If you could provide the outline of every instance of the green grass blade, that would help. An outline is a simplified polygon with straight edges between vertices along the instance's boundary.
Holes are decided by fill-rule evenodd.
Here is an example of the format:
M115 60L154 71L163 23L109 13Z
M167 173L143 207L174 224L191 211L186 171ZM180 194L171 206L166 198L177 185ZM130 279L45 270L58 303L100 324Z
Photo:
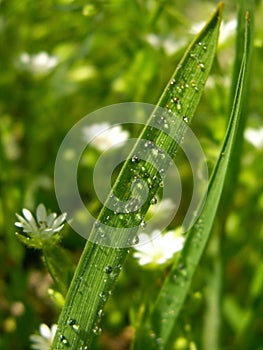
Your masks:
M236 33L236 45L234 65L231 87L231 93L230 104L232 105L235 95L236 85L238 80L241 62L244 54L240 48L244 47L244 40L248 40L249 44L247 63L247 78L244 84L246 91L242 103L241 115L236 138L235 138L231 160L228 168L223 192L218 211L217 219L217 223L213 237L213 252L211 252L211 259L210 263L211 275L207 277L206 300L207 300L206 311L203 330L203 346L204 350L212 349L217 350L222 348L222 344L224 340L222 336L224 320L222 304L224 303L225 287L225 279L228 262L225 252L229 247L229 240L225 237L228 215L233 206L233 198L236 192L235 187L237 186L240 173L244 135L244 131L248 115L250 95L251 75L251 60L253 45L254 19L254 13L255 5L253 0L240 0L238 3L238 25ZM248 39L244 37L245 23L244 19L247 10L250 14ZM245 332L242 334L250 334ZM240 344L243 344L241 340Z
M223 226L227 217L226 212L231 207L232 199L234 193L233 189L237 184L240 167L243 142L244 136L243 138L249 107L249 101L250 97L249 93L250 86L251 66L249 62L251 61L252 51L253 45L249 43L253 41L254 25L254 13L255 5L254 0L240 0L238 3L239 10L238 11L238 22L236 42L236 56L234 62L230 101L231 105L235 96L235 91L242 59L242 53L239 48L244 46L244 28L245 30L244 17L248 10L250 14L250 28L248 40L250 47L247 60L249 64L247 64L249 72L247 75L247 79L245 83L245 89L248 91L244 94L242 112L243 116L242 116L233 151L233 160L228 168L227 181L222 198L222 224Z
M127 248L114 248L102 246L91 242L87 242L70 287L58 324L58 330L51 349L85 349L90 347L94 336L100 333L99 323L101 318L103 308L113 288L128 252ZM176 115L179 120L186 120L190 122L200 99L205 83L210 71L215 55L223 5L220 3L217 9L204 28L192 43L179 64L158 103L158 107L165 107ZM177 148L177 142L168 135L160 130L148 126L154 116L154 111L138 139L149 139L173 158ZM136 144L129 158L125 163L113 187L113 191L118 198L126 201L129 197L129 186L133 180L135 165L129 160L138 153ZM127 214L127 221L124 226L123 220L109 209L107 209L107 201L99 216L98 221L107 224L107 218L111 217L111 226L122 229L137 220L136 212ZM140 210L140 218L138 225L144 217L150 205L151 200L160 187L158 181L156 186L152 187L146 202ZM150 179L156 178L156 170L151 164L151 158L144 163L145 171ZM178 124L170 122L170 133L183 137L185 130L178 130ZM117 247L123 246L124 235L119 235L115 243ZM91 233L94 238L99 234L99 228L95 225Z
M192 280L195 271L207 243L213 224L222 192L229 164L232 158L234 142L237 135L241 112L242 102L244 98L245 88L245 81L247 77L247 61L249 54L249 17L247 12L246 17L246 24L244 48L239 77L237 83L235 97L228 127L223 145L216 165L210 179L207 198L201 214L197 222L189 232L187 238L184 248L179 259L172 268L169 275L164 283L150 316L144 323L137 332L137 337L134 344L134 349L138 350L147 349L166 349L169 340L175 327L175 323L184 302Z

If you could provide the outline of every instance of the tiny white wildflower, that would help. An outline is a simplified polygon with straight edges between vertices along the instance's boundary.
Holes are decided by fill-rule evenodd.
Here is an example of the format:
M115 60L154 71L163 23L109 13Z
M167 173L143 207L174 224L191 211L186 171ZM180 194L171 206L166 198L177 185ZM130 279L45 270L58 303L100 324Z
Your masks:
M257 129L253 128L247 128L245 131L245 139L250 143L256 148L259 149L263 149L263 127Z
M26 51L20 55L20 61L23 67L29 71L34 74L44 74L48 73L54 68L55 68L58 63L58 59L56 56L52 56L45 52L41 52L37 54L33 55L29 55Z
M48 215L45 207L43 204L39 204L36 211L36 220L32 213L27 209L22 209L23 216L16 214L19 221L15 222L15 226L21 228L26 235L23 235L16 233L19 239L24 243L28 245L36 248L41 249L42 245L44 241L51 240L55 243L59 240L59 236L53 234L60 231L64 226L64 222L68 214L64 213L57 217L57 214L54 212Z
M157 49L163 48L163 49L166 53L168 56L173 54L181 49L186 44L186 40L185 39L177 40L171 36L164 38L153 33L149 33L146 37L146 41L153 47Z
M91 142L92 140L92 145L98 150L102 152L110 148L118 146L123 143L128 139L129 135L128 131L122 130L121 125L116 125L112 127L109 123L104 122L99 124L93 124L90 126L83 128L83 134L85 142Z
M57 328L57 324L53 324L50 329L46 324L42 323L39 328L39 335L36 334L30 335L30 341L32 342L31 347L31 349L38 350L50 350Z
M139 265L150 265L154 266L158 265L163 264L173 257L174 254L182 249L185 239L183 236L178 235L177 230L173 231L168 231L162 235L160 231L157 230L152 232L152 240L149 241L149 237L145 233L139 234L139 238L140 242L147 241L147 243L134 247L135 251L133 255L135 258L139 259Z
M234 36L236 31L237 25L237 19L232 19L229 21L225 22L223 21L220 31L219 40L219 45L220 45L224 44L227 40Z

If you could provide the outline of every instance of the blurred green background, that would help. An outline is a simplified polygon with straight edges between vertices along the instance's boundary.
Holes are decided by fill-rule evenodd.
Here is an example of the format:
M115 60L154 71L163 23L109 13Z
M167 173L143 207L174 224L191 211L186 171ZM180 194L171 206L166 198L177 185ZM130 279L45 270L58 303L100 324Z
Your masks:
M41 321L50 325L57 321L59 309L49 297L47 291L53 283L42 263L40 253L26 248L15 239L15 213L20 213L23 207L33 211L41 201L52 211L59 211L53 187L53 170L58 148L68 130L86 114L107 105L129 101L156 103L185 49L201 22L206 21L216 5L216 1L173 0L169 1L145 0L95 1L73 0L0 0L1 71L0 78L0 194L0 350L15 349L29 349L29 335L37 330ZM255 34L247 128L255 130L252 139L247 135L242 152L242 164L230 214L223 219L223 207L215 228L215 232L197 273L189 301L184 310L174 349L191 349L191 342L199 349L208 349L209 322L213 308L213 283L218 283L213 272L217 271L218 241L222 247L220 270L216 276L222 277L223 283L220 302L222 312L221 349L263 349L263 262L262 258L263 232L262 218L263 214L263 109L262 105L263 71L263 9L262 2L258 1L255 16ZM230 89L235 50L235 27L237 15L236 1L226 1L224 19L217 60L197 111L192 127L203 147L211 169L215 161L224 136L230 104ZM165 271L146 271L129 258L116 290L108 306L103 326L104 332L97 345L98 349L116 350L126 349L130 340L129 324L134 323L141 302L154 294L165 275ZM85 242L68 227L64 231L63 245L68 249L73 260L77 262ZM92 169L81 171L80 190L87 201L96 202L88 183L91 179ZM152 291L146 289L148 280L155 280Z

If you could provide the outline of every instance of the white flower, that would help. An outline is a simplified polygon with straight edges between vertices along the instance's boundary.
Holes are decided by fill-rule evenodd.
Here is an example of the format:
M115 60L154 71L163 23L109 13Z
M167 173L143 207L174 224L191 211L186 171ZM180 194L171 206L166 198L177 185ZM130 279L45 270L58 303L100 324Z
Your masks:
M110 123L106 123L94 124L90 126L83 128L84 140L86 142L91 142L92 140L92 145L97 149L102 152L110 148L118 146L123 143L128 139L129 135L128 131L122 130L121 126L118 125L111 127Z
M220 29L219 41L219 45L220 45L224 44L227 40L235 35L237 26L237 20L236 18L224 23L224 20Z
M24 68L30 71L34 74L42 74L49 73L58 63L58 59L56 56L52 56L45 52L41 52L37 54L33 55L29 55L29 54L25 52L20 55L20 61Z
M164 38L153 33L149 33L146 37L146 41L153 47L157 49L163 48L163 49L166 53L168 56L173 54L182 48L186 44L186 40L184 39L177 40L171 36Z
M57 328L57 324L53 324L50 329L46 324L42 323L39 328L39 335L33 334L35 335L30 335L30 339L32 343L31 348L31 349L38 350L50 350Z
M173 257L174 254L182 249L185 239L183 236L178 236L177 230L173 231L169 231L163 234L159 231L155 230L152 234L152 239L153 240L149 241L149 237L145 233L139 234L139 242L147 241L147 243L139 246L134 247L135 251L133 255L135 258L139 259L139 265L147 265L149 264L154 265L158 265L163 264Z
M247 128L245 131L245 139L250 143L256 148L259 149L263 149L263 127L257 129L253 128Z
M43 204L39 204L36 211L36 220L31 212L27 209L22 209L23 216L16 214L19 221L15 222L15 226L23 229L23 232L27 235L23 235L16 233L19 239L24 243L32 247L36 248L41 249L43 242L48 240L52 240L56 243L59 239L58 235L53 234L58 232L63 228L67 213L64 213L57 217L57 213L52 213L48 215L45 207Z

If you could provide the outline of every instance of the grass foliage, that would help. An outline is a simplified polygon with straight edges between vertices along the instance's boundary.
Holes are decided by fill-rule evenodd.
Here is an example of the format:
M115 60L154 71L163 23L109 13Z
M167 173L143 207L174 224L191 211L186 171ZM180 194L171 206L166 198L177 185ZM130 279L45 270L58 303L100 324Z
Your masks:
M0 303L0 350L30 348L29 335L37 332L41 322L50 325L59 322L52 349L134 350L253 349L262 350L263 276L262 253L262 217L263 203L262 190L263 114L261 90L263 73L262 69L263 32L261 24L263 9L261 2L248 0L231 3L219 4L215 13L213 1L118 1L47 0L39 2L1 0L0 5L1 60L0 127L1 194L0 199L0 260L1 264ZM168 134L184 136L184 122L190 123L206 154L210 177L207 196L199 218L187 233L184 249L165 264L142 266L133 257L134 249L104 247L84 240L67 225L52 241L39 244L38 237L30 250L16 239L14 226L15 214L26 208L35 212L39 202L51 210L59 212L53 186L53 172L57 151L67 131L86 114L107 105L128 101L142 101L170 109L181 123L169 123L169 134L146 125L143 130L128 124L127 129L131 137L149 138L174 158L178 145ZM100 152L92 148L88 155L84 154L79 163L79 189L88 208L104 223L110 215L112 225L122 229L123 222L99 202L92 186L93 169ZM182 166L180 172L183 188L182 202L176 217L167 229L175 230L181 223L188 205L192 171L185 166L183 156L178 152L175 159ZM143 163L130 160L138 153L135 145L129 159L125 163L112 189L123 200L128 198L131 169L139 172ZM161 186L153 186L141 212L128 215L124 226L136 220L141 223ZM143 162L144 171L152 178L158 175L148 160ZM20 240L30 246L29 239L19 230ZM90 233L96 237L98 226ZM149 117L149 122L154 119L154 111Z

